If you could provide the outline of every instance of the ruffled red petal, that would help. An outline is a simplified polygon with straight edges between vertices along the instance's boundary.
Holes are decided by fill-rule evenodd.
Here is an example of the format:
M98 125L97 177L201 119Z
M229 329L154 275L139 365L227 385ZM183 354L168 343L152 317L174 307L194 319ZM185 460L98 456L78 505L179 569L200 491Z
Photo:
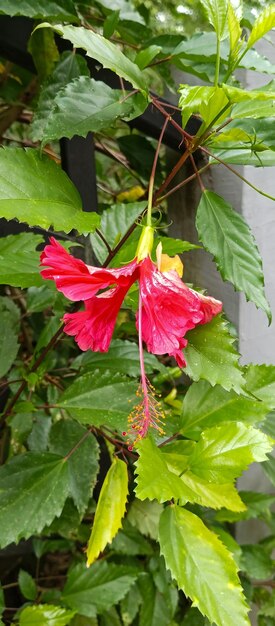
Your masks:
M136 269L137 265L136 260L119 269L110 269L98 268L86 265L83 261L74 257L67 252L61 244L51 237L50 244L45 246L44 250L41 255L41 265L49 267L41 271L43 278L54 280L56 284L57 289L63 293L66 297L73 301L86 300L90 298L100 290L106 288L115 283L126 286L130 284L132 276Z
M63 319L65 323L64 331L69 335L74 336L79 348L84 351L88 350L104 352L108 351L117 317L120 308L124 298L130 286L118 286L99 295L93 297L85 302L85 311L81 311L73 314L65 314Z

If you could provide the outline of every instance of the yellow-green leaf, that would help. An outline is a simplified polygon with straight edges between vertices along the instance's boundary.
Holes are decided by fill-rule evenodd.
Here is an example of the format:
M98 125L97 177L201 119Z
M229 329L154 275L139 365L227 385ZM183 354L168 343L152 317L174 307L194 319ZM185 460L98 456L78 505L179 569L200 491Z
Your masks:
M87 565L90 566L104 549L108 543L110 543L120 528L122 519L125 513L128 491L128 482L127 465L119 459L115 458L105 478L100 494L96 510L91 536L89 540L87 552Z
M275 27L275 4L272 4L264 9L262 13L258 17L255 22L253 27L249 38L247 43L247 47L250 48L261 38L270 30Z

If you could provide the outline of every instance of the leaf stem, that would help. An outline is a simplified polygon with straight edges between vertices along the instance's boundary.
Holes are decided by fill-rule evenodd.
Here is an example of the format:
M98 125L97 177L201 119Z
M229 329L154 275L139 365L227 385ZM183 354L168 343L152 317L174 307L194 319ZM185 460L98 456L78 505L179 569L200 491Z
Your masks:
M217 34L217 39L216 56L216 60L215 75L214 86L217 87L219 82L219 78L220 62L220 39L218 35Z
M158 199L157 203L159 203L171 195L190 182L196 178L197 174L195 172L183 181L178 184ZM197 171L199 172L197 173L201 174L212 166L212 164L208 163Z
M212 153L206 148L202 146L201 145L200 149L209 156L217 161L223 165L230 171L233 173L240 179L250 187L261 195L275 201L275 197L274 197L260 189L254 185L244 177L236 170L224 161Z
M196 176L200 187L202 192L202 194L205 190L205 188L201 178L200 173L197 168L194 158L192 154L190 154L190 159Z

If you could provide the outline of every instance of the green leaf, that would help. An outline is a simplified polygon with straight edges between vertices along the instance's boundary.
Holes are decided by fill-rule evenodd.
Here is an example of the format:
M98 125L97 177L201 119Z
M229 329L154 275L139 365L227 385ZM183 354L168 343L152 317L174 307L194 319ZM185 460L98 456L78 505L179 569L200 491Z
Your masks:
M73 80L81 75L89 76L89 72L86 61L82 56L71 52L63 52L52 73L42 87L39 96L36 110L30 128L30 136L34 141L41 140L48 121L48 118L55 105L55 97L59 94L60 90Z
M41 605L26 606L20 613L19 622L19 626L67 626L71 621L74 615L74 611L67 610L61 607L45 604Z
M7 316L7 311L0 309L0 322L2 329L6 330L0 334L0 379L7 374L13 363L16 358L19 349L18 336L18 329L14 329L14 325L12 322Z
M109 609L112 605L117 603L126 595L137 576L136 572L132 568L103 561L97 561L91 568L87 568L85 564L78 564L69 571L68 578L62 594L62 601L71 608L88 617L93 617L98 613L100 614Z
M53 31L49 29L38 29L33 32L28 44L28 50L31 54L37 71L39 81L42 82L50 75L56 62L59 58L59 52L55 40Z
M247 367L246 376L246 386L247 390L260 400L264 402L269 409L275 409L275 365L267 365L263 364L259 365L254 365L252 364Z
M137 65L124 55L122 51L114 44L100 35L92 31L82 27L65 26L59 25L55 27L57 31L63 38L67 39L77 48L82 48L86 50L87 56L91 57L99 62L105 67L113 71L121 77L130 82L135 88L140 89L145 96L148 90L145 78Z
M19 588L22 594L26 599L34 601L36 599L37 593L37 589L35 581L29 573L22 569L20 569L18 577Z
M268 411L268 406L262 402L255 399L236 394L234 391L228 392L218 385L214 387L202 380L197 383L193 383L188 389L183 401L182 415L180 425L182 434L189 436L194 432L195 434L201 430L225 422L233 421L231 422L241 421L252 424L263 420Z
M237 574L237 568L232 556L215 534L206 528L201 520L194 514L177 506L171 506L166 508L162 514L160 522L160 547L166 563L178 585L184 592L186 596L191 598L194 606L198 607L202 614L207 616L210 621L220 626L232 626L232 614L238 626L249 626L247 615L248 609L245 602Z
M142 135L131 133L117 138L117 142L122 153L124 154L132 169L138 173L139 177L143 179L145 183L149 182L151 172L155 153L155 148L150 140ZM156 167L156 174L155 178L156 184L160 185L162 181L161 168L159 161Z
M275 4L271 4L271 5L267 7L263 10L255 21L251 32L247 42L247 47L250 48L260 39L275 26Z
M156 237L154 243L154 250L160 242L162 245L162 252L171 256L178 254L182 254L191 250L198 249L201 247L186 241L180 239L176 239L168 237Z
M228 16L227 14L228 21L228 25L230 45L230 58L234 60L237 56L240 47L240 43L242 35L242 31L238 17L230 1L228 1Z
M209 620L202 615L198 610L199 609L193 608L191 607L187 612L184 617L184 619L181 625L182 626L211 626Z
M68 493L68 467L63 458L49 453L39 454L29 452L13 458L5 465L0 468L0 496L1 516L0 545L4 547L12 542L18 542L21 537L27 538L35 533L39 533L46 525L51 523L54 517L60 515Z
M112 542L110 550L118 554L128 556L151 555L153 554L153 549L151 544L144 538L140 532L129 523L126 518L123 523L122 530L119 530Z
M158 54L161 50L161 47L156 45L150 45L149 47L139 51L136 56L135 61L135 62L141 70L148 66Z
M263 545L256 545L242 544L241 548L242 552L240 563L240 569L246 573L249 577L260 580L264 580L272 577L274 572L274 568L273 563L271 557L267 553Z
M89 423L98 426L106 424L120 431L127 429L127 418L137 400L135 394L137 390L137 385L119 374L115 375L107 370L103 372L96 370L77 379L69 386L60 398L57 405L69 411L74 418L83 423Z
M269 454L268 459L262 466L265 473L273 485L275 485L275 458Z
M264 278L262 270L262 262L253 236L248 226L241 216L220 196L213 192L205 190L202 196L197 210L196 225L199 237L207 251L212 254L223 279L231 281L236 290L244 292L247 300L254 302L258 308L263 308L270 322L271 318L271 311L264 292Z
M39 286L44 283L39 271L39 261L40 253L35 249L39 244L43 242L43 238L39 235L32 233L22 233L0 238L0 284L8 284L15 287L25 288L31 286Z
M115 10L117 11L112 11L107 17L104 22L103 29L103 36L108 39L110 39L116 29L119 22L120 10Z
M125 204L116 204L103 211L101 218L100 230L110 247L113 248L125 234L143 212L147 206L147 202L137 202ZM104 243L98 234L94 233L90 237L93 250L98 260L102 263L107 258L108 251Z
M211 163L217 163L215 156L223 161L227 163L238 165L249 165L253 167L273 167L275 164L275 154L274 150L254 150L254 152L252 148L245 148L235 149L232 144L232 147L228 146L228 149L222 150L217 150L217 148L213 150L213 155L216 155L210 158Z
M243 502L246 506L246 510L239 512L232 512L224 509L222 509L216 513L215 518L218 521L223 522L227 521L233 523L236 521L258 518L266 520L270 517L270 506L275 502L275 496L249 491L240 491L239 493ZM264 468L264 463L262 467Z
M223 36L226 35L226 30L228 15L228 0L200 0L200 2L204 8L207 17L210 23L214 28L216 32L218 40L222 40Z
M254 461L261 462L267 460L267 453L271 451L272 447L272 442L265 434L256 429L241 423L228 423L225 425L219 426L215 426L204 431L189 458L189 466L192 472L206 480L219 483L230 482L241 475L242 472Z
M135 618L138 612L141 601L141 597L137 583L135 583L130 589L127 595L122 600L120 605L122 621L123 621L123 626L130 626Z
M128 521L143 534L150 537L152 539L156 540L158 536L158 529L160 516L163 508L157 501L153 501L147 500L141 501L136 498L131 504L127 517Z
M77 190L68 177L54 161L33 149L9 148L1 148L0 153L0 216L9 220L15 218L22 222L26 222L31 226L39 226L46 229L53 225L55 230L62 230L68 232L75 228L80 233L92 231L100 224L100 217L94 213L86 213L81 210L82 206L81 199Z
M188 344L185 350L185 355L187 366L185 371L190 377L196 381L203 379L209 381L213 386L219 384L225 389L229 391L233 389L236 393L240 393L245 383L242 372L238 365L239 355L234 346L235 338L230 334L228 323L219 315L213 318L211 322L205 325L199 326L195 329L187 333Z
M80 76L69 83L58 93L54 101L54 106L51 111L44 130L43 141L43 145L62 137L72 138L75 135L86 137L89 131L96 132L105 129L114 124L117 119L122 119L129 120L143 113L147 105L145 98L140 94L133 94L131 97L125 98L125 93L121 90L116 90L111 88L103 82L95 80L85 76Z
M257 119L259 118L274 117L275 113L275 100L265 102L258 100L247 100L234 105L230 113L231 118L234 119L253 118Z
M244 506L232 484L223 484L222 492L219 484L210 483L191 472L187 471L187 466L184 456L181 470L173 467L171 472L165 453L158 449L151 439L148 437L139 444L138 448L140 456L136 464L137 481L136 494L139 499L143 500L147 498L151 500L156 499L161 503L172 499L176 499L183 503L190 502L214 508L220 508L223 506L236 511L242 510Z
M202 118L204 122L199 131L199 135L203 133L206 127L211 126L213 122L217 119L220 121L227 116L227 112L222 112L225 107L229 108L229 100L222 87L195 86L181 85L179 91L181 95L179 101L179 106L182 110L182 126L185 127L191 115L198 113Z
M126 374L131 377L140 377L140 369L139 352L137 344L126 340L114 339L107 353L97 353L90 351L80 355L72 363L72 368L77 368L81 367L85 373L97 369L109 370L117 373ZM164 374L166 370L165 366L159 361L155 355L144 352L144 361L147 374L151 374L154 371L158 371Z
M27 0L20 0L19 4L17 0L9 0L7 5L6 0L0 0L0 14L6 14L12 16L20 15L37 19L43 19L43 18L68 21L78 21L77 15L72 0L32 0L32 3Z
M87 566L91 565L105 548L107 544L111 542L122 525L122 519L125 513L128 493L128 476L126 463L115 457L102 485L93 523L92 530L87 549Z
M169 626L171 622L171 612L164 596L156 587L154 583L151 575L147 573L143 573L138 580L138 584L142 599L142 601L140 613L139 626Z
M95 437L81 425L75 422L67 420L61 420L53 425L50 435L49 450L54 453L65 457L70 454L71 450L83 439L81 444L67 459L69 476L69 493L77 507L79 512L83 514L87 506L95 485L98 471L99 447Z

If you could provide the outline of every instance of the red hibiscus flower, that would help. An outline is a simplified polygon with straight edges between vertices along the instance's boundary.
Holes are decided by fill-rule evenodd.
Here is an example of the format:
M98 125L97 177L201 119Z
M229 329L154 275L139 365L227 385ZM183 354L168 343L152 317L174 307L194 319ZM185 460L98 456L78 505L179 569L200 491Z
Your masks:
M46 245L41 257L41 264L48 268L41 271L43 278L54 280L58 290L71 300L84 302L85 311L64 314L65 333L74 336L81 350L108 351L119 310L126 294L133 283L139 281L140 294L136 322L139 338L141 373L142 401L134 415L130 416L131 428L138 433L138 438L145 436L150 424L161 430L160 424L161 420L158 404L150 391L145 374L142 347L143 340L149 352L159 355L167 354L174 357L180 367L186 365L182 351L188 342L184 337L187 331L198 325L208 322L221 311L223 305L219 301L202 295L187 287L180 278L182 267L179 257L170 258L158 251L158 263L153 263L149 255L152 247L153 229L150 225L143 228L135 260L119 269L98 268L87 265L82 261L71 256L54 238L50 238L50 244Z

